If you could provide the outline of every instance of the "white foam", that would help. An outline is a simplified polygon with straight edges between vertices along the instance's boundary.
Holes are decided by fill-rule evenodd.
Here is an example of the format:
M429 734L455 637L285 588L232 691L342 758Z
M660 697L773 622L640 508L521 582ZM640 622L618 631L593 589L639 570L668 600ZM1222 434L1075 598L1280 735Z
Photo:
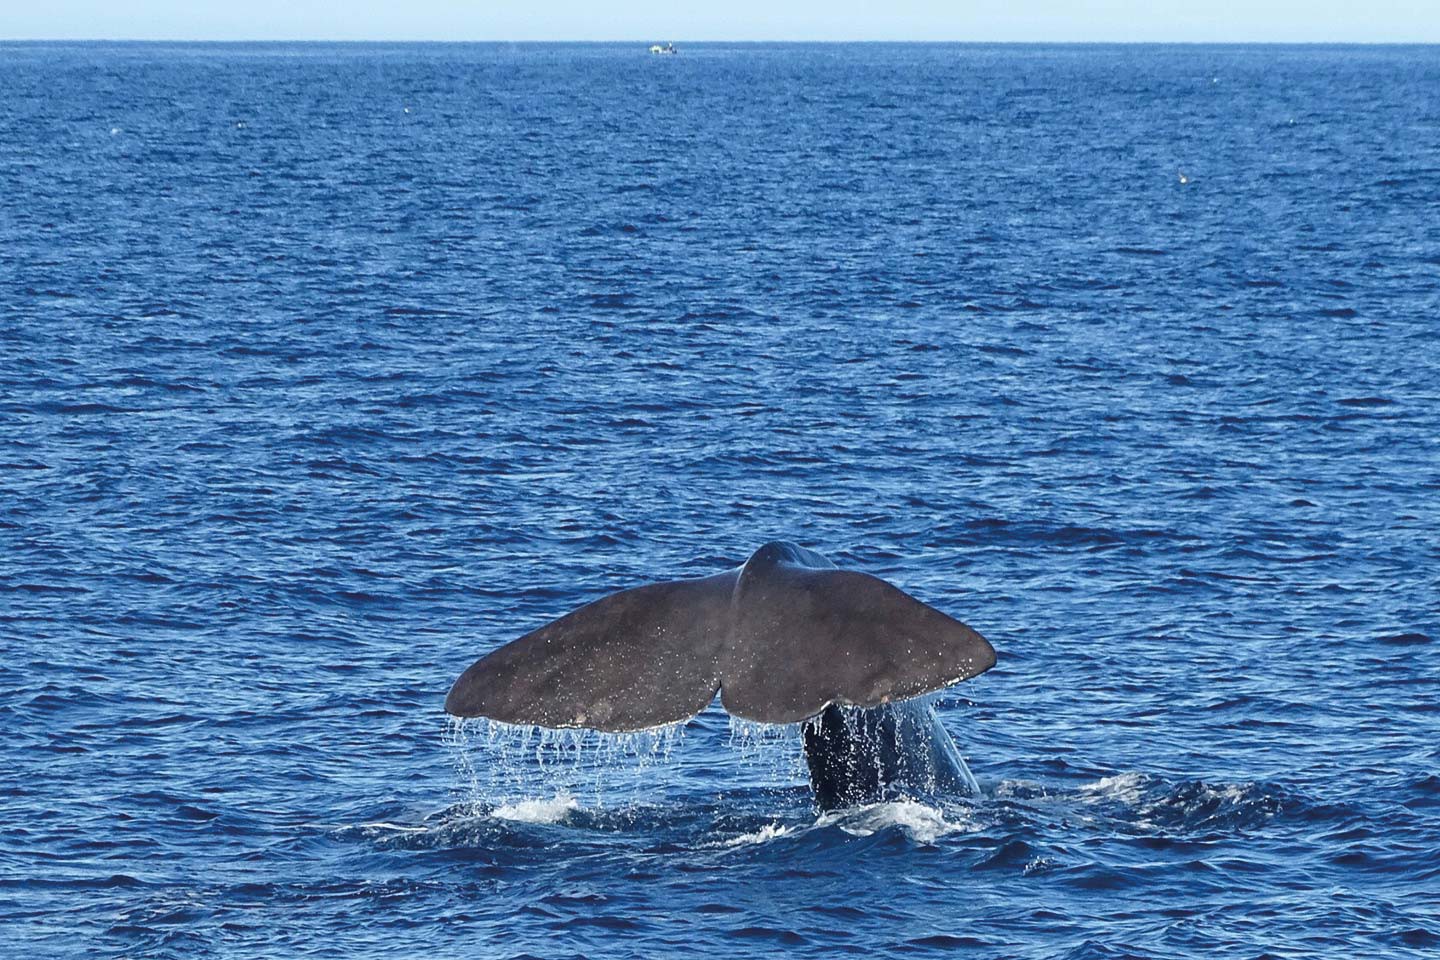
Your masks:
M1140 773L1130 772L1103 778L1093 783L1080 786L1077 792L1083 797L1092 802L1103 800L1111 800L1126 804L1135 804L1140 801L1145 780Z
M492 810L490 814L494 818L513 821L533 823L556 823L561 821L572 812L580 808L577 800L570 795L558 794L551 799L530 799L504 804Z
M390 823L381 821L360 824L360 829L378 832L387 831L399 834L408 834L427 833L427 828L423 827Z
M948 821L940 809L912 800L874 804L850 810L834 812L823 815L817 822L817 826L835 825L852 836L866 837L889 827L898 827L912 839L921 843L929 843L946 834L976 829L970 823Z
M795 828L777 823L771 823L754 832L743 834L733 838L713 844L710 846L723 847L736 847L763 843L793 833Z

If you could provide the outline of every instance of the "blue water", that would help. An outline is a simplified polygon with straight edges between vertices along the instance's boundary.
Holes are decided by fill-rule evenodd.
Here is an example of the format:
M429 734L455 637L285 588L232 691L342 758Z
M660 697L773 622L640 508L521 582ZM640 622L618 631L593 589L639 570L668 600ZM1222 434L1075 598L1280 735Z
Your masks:
M682 45L680 57L650 58L642 46L3 45L0 49L0 932L6 955L33 957L901 957L960 949L972 957L1435 957L1440 940L1440 48L812 46ZM682 730L601 743L449 724L440 707L451 680L478 655L612 589L725 569L770 538L789 538L896 584L980 629L1000 651L996 669L947 693L939 707L987 795L815 814L790 730L734 729L714 707Z

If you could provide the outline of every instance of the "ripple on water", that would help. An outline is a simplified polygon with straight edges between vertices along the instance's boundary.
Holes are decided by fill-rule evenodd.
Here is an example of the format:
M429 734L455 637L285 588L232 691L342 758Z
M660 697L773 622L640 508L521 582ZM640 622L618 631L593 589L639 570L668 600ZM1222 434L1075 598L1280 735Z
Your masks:
M569 956L884 957L956 951L1004 957L1431 956L1437 948L1435 502L1437 243L1432 200L1437 51L1428 47L1064 47L687 45L677 58L620 45L10 45L0 51L0 303L0 922L9 954L39 956ZM734 728L718 708L648 739L441 726L446 686L477 656L583 603L660 577L706 576L783 536L897 584L985 633L1001 660L938 706L989 795L817 814L794 731Z

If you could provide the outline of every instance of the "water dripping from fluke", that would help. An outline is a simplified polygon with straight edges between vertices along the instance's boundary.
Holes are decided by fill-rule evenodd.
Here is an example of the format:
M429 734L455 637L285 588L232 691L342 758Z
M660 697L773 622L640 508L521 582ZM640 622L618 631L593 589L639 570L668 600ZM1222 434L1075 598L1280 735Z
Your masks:
M612 809L632 807L654 795L654 782L665 779L679 741L685 738L684 724L678 723L630 733L606 733L585 729L555 729L529 725L514 725L486 719L450 719L445 737L452 754L455 773L455 805L469 816L487 816L522 822L565 822L571 813L584 809Z

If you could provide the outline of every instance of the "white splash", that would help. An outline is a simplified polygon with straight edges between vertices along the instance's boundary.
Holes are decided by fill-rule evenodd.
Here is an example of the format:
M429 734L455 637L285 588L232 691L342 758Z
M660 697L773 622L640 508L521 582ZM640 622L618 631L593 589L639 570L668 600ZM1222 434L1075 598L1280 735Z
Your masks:
M796 828L778 823L772 823L764 826L760 830L740 835L708 846L731 848L762 843L794 833Z
M821 816L816 826L834 825L851 836L865 837L890 827L898 827L916 842L928 844L945 835L957 832L972 832L977 828L967 821L951 822L940 809L912 800L903 800L869 805L849 810L832 812Z
M561 822L571 813L580 809L580 805L574 797L562 793L548 799L530 799L502 805L491 811L491 816L498 819L530 823L551 824Z
M1114 801L1128 805L1135 805L1141 800L1144 783L1144 778L1140 773L1130 772L1103 778L1093 783L1084 785L1078 788L1077 793L1089 802Z

